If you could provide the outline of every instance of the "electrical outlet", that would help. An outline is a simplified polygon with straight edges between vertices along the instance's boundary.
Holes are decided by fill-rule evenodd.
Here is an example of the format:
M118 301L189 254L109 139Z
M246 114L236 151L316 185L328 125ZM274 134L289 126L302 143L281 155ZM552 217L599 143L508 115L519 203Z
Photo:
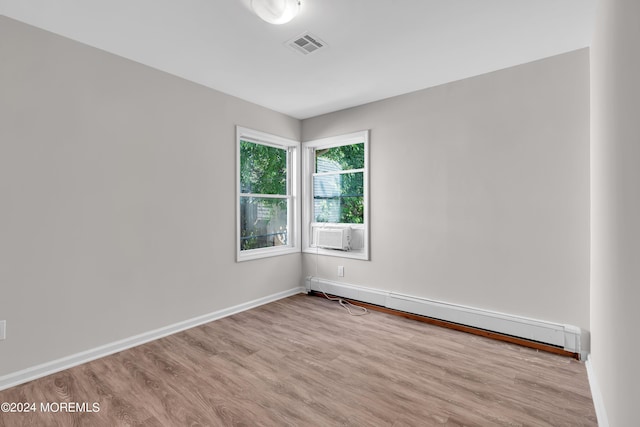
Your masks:
M0 340L2 340L6 339L6 322L7 321L3 320L1 321L0 322Z
M338 266L338 277L344 277L344 266Z

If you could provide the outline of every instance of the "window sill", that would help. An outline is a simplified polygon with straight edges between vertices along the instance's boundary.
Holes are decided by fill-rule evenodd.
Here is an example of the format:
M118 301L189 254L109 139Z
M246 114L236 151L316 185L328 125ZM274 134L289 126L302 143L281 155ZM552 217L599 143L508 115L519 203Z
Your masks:
M308 247L303 250L304 254L305 253L313 254L345 258L356 259L368 261L369 259L368 254L363 250L358 250L346 251L330 249L312 247Z
M282 246L278 247L272 247L248 250L240 251L237 254L236 261L241 262L264 258L272 257L291 254L300 252L299 248L295 247L287 246Z

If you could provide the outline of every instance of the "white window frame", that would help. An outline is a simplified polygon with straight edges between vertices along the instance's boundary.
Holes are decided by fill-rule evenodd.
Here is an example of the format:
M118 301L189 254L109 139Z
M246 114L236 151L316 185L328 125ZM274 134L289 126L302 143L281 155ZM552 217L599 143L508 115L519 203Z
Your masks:
M331 256L364 260L369 260L369 232L370 228L369 211L369 130L364 130L348 134L308 141L303 143L303 173L302 196L303 201L302 222L302 252ZM323 223L317 223L313 221L314 210L313 189L313 175L315 171L315 150L356 144L364 142L364 169L363 173L364 195L364 213L363 224ZM354 229L360 230L364 233L363 249L347 251L319 248L311 244L313 227L342 228L350 227Z
M299 223L300 213L299 183L300 169L300 142L236 125L236 231L235 235L237 251L236 258L237 262L300 252L301 240ZM288 194L282 198L288 198L288 216L287 245L245 250L241 250L240 240L241 232L241 214L240 203L241 199L240 168L240 140L288 150ZM261 195L255 194L256 198Z

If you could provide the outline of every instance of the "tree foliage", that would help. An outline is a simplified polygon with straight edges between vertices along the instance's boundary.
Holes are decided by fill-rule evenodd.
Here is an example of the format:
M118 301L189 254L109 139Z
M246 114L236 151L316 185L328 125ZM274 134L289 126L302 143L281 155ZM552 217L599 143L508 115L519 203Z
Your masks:
M363 172L355 172L351 173L336 173L335 178L338 182L339 193L325 198L314 196L314 203L315 211L314 215L317 222L333 222L359 224L364 222L364 189ZM316 151L316 172L323 173L363 169L365 161L364 154L364 143L347 145Z
M245 141L241 141L240 146L240 169L241 193L268 194L285 195L287 190L287 150L263 145Z
M245 194L280 195L287 195L287 150L245 141L240 141L240 182L241 192ZM240 245L243 250L286 244L287 234L287 200L278 198L258 197L248 197L241 197L240 203L241 217L241 236Z
M240 244L242 250L259 248L287 243L287 199L264 197L270 195L287 195L287 150L246 141L240 141L240 181L241 193L246 194L240 198L241 224L241 239ZM316 222L330 222L359 224L364 222L364 168L365 164L364 143L317 150L315 161L316 172L323 175L315 177L314 186L329 188L321 195L317 190L314 196L314 217ZM258 198L254 195L265 195Z

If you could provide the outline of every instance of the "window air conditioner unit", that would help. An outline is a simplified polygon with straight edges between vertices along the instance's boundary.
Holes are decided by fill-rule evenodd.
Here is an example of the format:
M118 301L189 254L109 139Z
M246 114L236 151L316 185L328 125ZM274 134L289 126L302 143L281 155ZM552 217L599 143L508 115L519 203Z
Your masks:
M315 246L319 248L335 249L340 250L349 250L351 242L351 227L345 228L319 228L315 230Z

